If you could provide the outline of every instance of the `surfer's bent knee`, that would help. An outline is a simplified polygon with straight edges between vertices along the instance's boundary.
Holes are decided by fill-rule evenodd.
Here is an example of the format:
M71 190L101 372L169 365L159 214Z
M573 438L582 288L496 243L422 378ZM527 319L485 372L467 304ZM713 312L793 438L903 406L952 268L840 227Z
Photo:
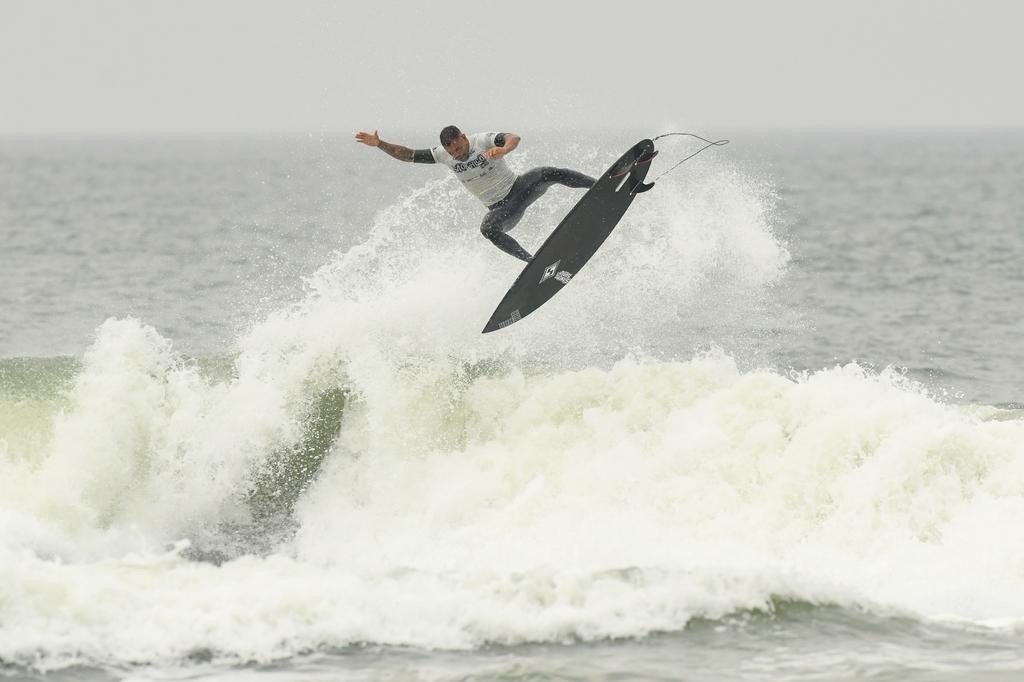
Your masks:
M541 168L541 176L544 181L549 182L558 181L561 177L563 173L563 169L549 166Z
M488 215L481 224L480 231L483 237L493 242L498 235L502 234L499 221L491 219L491 221Z

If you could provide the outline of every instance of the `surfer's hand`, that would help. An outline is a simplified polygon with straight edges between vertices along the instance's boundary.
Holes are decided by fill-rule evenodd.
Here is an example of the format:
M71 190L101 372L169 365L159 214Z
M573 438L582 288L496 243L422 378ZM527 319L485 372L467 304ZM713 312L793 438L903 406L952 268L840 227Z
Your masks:
M380 143L380 139L378 135L378 131L375 130L372 134L365 132L359 132L355 133L355 139L356 141L372 147L377 147Z
M501 147L492 147L484 152L484 156L489 159L498 159L502 157L507 154L507 150Z

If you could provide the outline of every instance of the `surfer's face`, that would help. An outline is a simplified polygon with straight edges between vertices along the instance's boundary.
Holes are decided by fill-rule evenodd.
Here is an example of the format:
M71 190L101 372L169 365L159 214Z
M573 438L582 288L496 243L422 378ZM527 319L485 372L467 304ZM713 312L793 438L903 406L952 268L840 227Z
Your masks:
M469 144L467 136L462 132L458 137L449 144L444 147L447 152L454 158L458 160L463 161L467 159L469 154Z

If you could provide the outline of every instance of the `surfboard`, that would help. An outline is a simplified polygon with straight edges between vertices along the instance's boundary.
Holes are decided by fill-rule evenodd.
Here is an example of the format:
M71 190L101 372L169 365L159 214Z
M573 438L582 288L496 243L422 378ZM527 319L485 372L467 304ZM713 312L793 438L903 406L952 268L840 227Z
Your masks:
M597 251L621 219L637 194L647 191L654 185L644 181L656 152L652 140L644 139L628 150L605 172L568 213L546 240L512 285L481 332L486 333L507 327L538 309L570 282Z

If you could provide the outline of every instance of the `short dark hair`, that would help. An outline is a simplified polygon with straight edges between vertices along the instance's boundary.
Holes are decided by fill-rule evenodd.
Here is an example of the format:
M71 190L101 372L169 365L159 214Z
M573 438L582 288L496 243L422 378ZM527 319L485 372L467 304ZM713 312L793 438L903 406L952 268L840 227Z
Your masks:
M440 131L440 141L442 146L447 146L456 140L462 134L459 128L454 125L448 125Z

